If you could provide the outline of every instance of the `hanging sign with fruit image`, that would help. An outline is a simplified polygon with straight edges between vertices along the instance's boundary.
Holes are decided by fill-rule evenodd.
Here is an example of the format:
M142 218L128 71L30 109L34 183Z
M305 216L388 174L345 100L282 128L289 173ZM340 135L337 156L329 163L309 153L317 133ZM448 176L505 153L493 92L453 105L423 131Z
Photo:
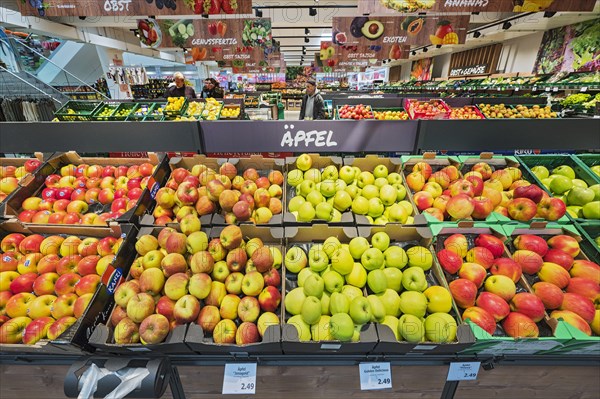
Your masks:
M360 0L358 3L358 14L365 15L385 15L403 13L428 12L529 12L552 11L593 11L596 0Z
M451 15L449 16L419 16L397 17L334 17L332 26L333 30L333 38L338 45L355 46L370 46L377 45L387 49L386 54L395 43L399 46L416 45L430 45L433 39L437 44L460 44L465 43L469 20L469 16L463 15Z

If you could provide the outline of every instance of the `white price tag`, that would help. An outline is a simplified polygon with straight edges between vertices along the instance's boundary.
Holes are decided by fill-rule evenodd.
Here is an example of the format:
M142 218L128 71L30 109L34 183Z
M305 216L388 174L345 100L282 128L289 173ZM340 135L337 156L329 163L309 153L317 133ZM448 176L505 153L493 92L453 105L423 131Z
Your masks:
M544 89L546 90L544 91L549 92L550 90L550 88L548 87Z
M533 87L532 91L535 91L533 92L537 91L537 87Z
M222 394L255 394L256 384L256 379L257 363L235 363L225 365Z
M585 92L589 89L587 87L583 87L579 90L582 92Z
M553 92L558 92L558 87L554 87L553 90Z
M392 388L391 373L391 364L388 362L380 362L378 363L360 363L359 366L361 390L375 390Z
M517 92L520 90L517 86L515 89L516 93Z
M450 363L449 372L448 371L447 381L457 381L472 380L476 380L480 366L481 362L454 362Z

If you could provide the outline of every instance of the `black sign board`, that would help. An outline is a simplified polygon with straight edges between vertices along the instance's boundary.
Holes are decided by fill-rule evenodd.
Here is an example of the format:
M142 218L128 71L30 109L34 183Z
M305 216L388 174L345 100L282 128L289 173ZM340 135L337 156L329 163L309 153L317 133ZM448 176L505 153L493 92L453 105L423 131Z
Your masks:
M449 77L467 76L482 75L487 73L488 64L476 64L478 65L473 65L465 67L452 68L449 73Z

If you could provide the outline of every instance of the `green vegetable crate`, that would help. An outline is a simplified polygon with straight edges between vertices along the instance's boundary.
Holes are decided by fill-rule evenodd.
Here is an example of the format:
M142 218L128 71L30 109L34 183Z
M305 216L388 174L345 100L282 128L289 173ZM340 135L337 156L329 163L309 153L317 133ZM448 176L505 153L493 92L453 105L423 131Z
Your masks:
M79 101L68 101L65 105L55 112L55 117L62 121L91 121L95 112L103 103L101 102Z
M114 121L125 121L129 116L133 112L138 108L139 103L133 103L128 102L124 103L121 103L108 119Z
M91 118L96 121L108 121L110 117L119 106L119 102L105 102L95 110Z

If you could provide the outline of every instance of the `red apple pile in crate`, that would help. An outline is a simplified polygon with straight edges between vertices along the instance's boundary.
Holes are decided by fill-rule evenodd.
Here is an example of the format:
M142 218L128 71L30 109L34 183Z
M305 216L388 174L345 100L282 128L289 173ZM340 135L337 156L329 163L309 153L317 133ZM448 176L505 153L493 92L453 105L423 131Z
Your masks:
M28 174L33 173L41 166L41 161L34 159L25 161L24 166L17 167L12 165L4 166L0 166L0 202L4 201L7 196L17 188L21 179Z
M415 100L411 100L409 104L409 108L408 110L409 114L414 115L413 119L424 117L429 118L434 118L441 114L446 114L447 110L442 102L438 100L422 101Z
M172 171L171 176L165 186L158 191L156 196L157 206L153 213L156 225L163 225L175 220L180 221L185 215L192 214L202 216L212 214L220 210L228 224L234 224L238 222L250 221L257 224L268 223L273 215L282 213L282 206L281 199L282 195L283 175L279 170L270 170L267 176L261 176L255 168L248 168L239 175L236 166L228 162L221 165L218 172L204 165L195 165L191 171L184 168L178 168Z
M91 237L81 238L74 236L65 237L54 235L45 237L39 234L25 235L18 233L10 233L1 240L0 269L0 343L19 344L17 343L34 344L41 339L56 339L83 314L93 296L100 281L100 277L114 258L123 240L110 237L100 239Z
M514 261L521 265L523 271L526 275L538 277L531 281L539 280L532 285L533 291L550 313L551 318L562 319L588 335L595 334L600 336L600 309L596 309L600 304L600 265L585 259L576 259L580 252L579 244L576 239L568 235L556 235L546 240L536 235L524 234L516 237L513 242L516 249L512 256Z
M412 216L413 208L409 201L405 200L406 194L406 189L402 183L402 176L395 172L390 173L387 167L382 164L376 166L372 172L363 171L359 168L346 165L340 168L334 165L329 165L321 171L313 166L312 158L307 154L302 154L296 161L297 168L288 172L287 179L287 185L295 187L295 196L288 201L288 209L298 221L307 222L317 219L333 222L341 221L342 213L350 210L357 215L363 215L373 224L384 224L391 222L406 224L413 224L414 220Z
M496 323L500 323L506 335L513 337L539 337L539 329L536 323L541 321L545 316L545 310L542 301L532 293L522 292L517 293L517 285L522 275L522 268L519 263L507 257L503 257L505 249L502 239L490 234L480 234L474 240L475 246L469 247L467 236L461 234L453 234L444 240L444 248L437 253L438 262L446 272L456 278L449 283L449 288L456 303L463 311L462 320L469 319L491 335L496 331Z
M421 246L414 246L405 251L402 247L390 244L390 236L384 232L376 232L371 239L371 243L364 237L353 238L348 244L341 244L336 237L329 237L323 243L311 245L307 254L301 246L293 246L286 252L285 263L287 272L297 273L298 286L285 295L285 309L291 316L286 323L296 327L300 341L320 340L359 341L361 328L365 323L376 322L387 325L393 332L397 339L416 343L426 340L432 342L450 342L455 340L457 325L453 317L447 313L452 309L452 298L445 288L438 286L429 286L425 273L432 267L433 258L430 250ZM362 291L367 286L371 294L365 298Z
M170 331L179 325L194 323L200 325L206 335L211 335L216 344L244 344L260 342L268 325L279 324L279 318L275 313L281 301L280 285L281 277L277 269L281 266L282 256L278 248L264 245L260 239L254 238L244 242L239 226L231 225L224 228L219 237L209 241L206 233L200 231L200 220L195 216L188 214L181 223L182 233L166 226L157 236L144 235L137 240L136 249L139 255L129 271L132 279L119 286L115 292L116 306L111 317L111 324L115 326L114 335L115 342L119 344L157 344L163 342Z
M461 108L451 108L450 119L485 119L481 114L477 112L475 107L466 105Z
M455 166L447 166L434 173L430 164L420 161L414 165L411 173L405 176L407 184L414 193L413 198L415 204L420 211L429 213L440 221L446 220L471 219L483 220L494 212L518 221L528 221L536 217L552 221L560 219L567 212L564 202L557 198L552 198L538 186L523 179L521 169L514 167L494 170L487 162L478 162L463 177Z
M373 112L370 106L361 104L355 105L354 106L346 104L339 108L338 113L340 119L352 119L356 120L367 119L373 119L374 117Z
M108 220L115 219L135 207L156 167L148 162L140 165L124 166L77 165L70 164L60 168L60 174L52 174L47 177L40 197L30 197L24 200L18 218L24 223L106 225ZM101 204L103 212L99 214L91 211L90 207L96 204Z

